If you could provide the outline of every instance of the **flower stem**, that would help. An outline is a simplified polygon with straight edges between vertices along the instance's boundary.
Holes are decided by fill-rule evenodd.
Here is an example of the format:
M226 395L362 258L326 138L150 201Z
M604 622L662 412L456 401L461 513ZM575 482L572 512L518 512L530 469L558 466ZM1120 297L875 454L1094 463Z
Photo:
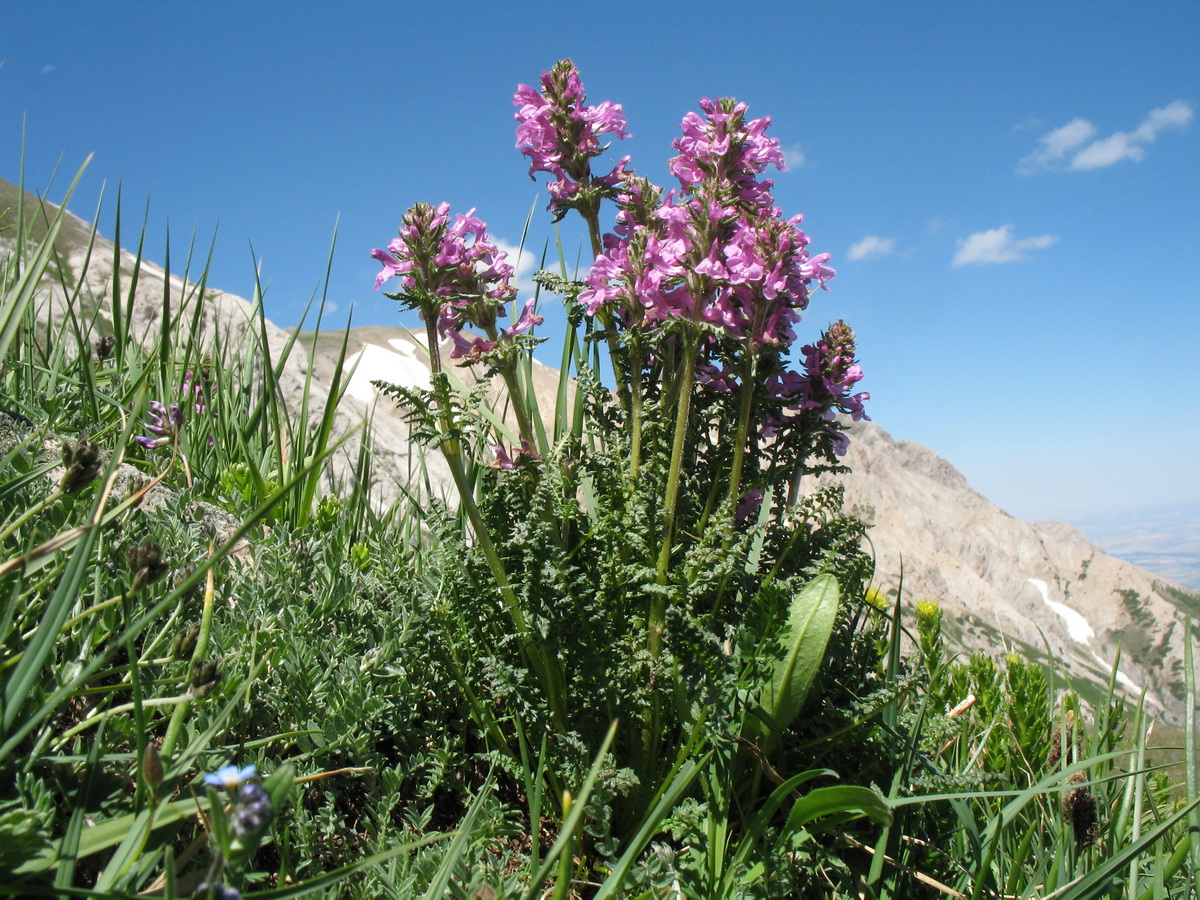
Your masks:
M672 448L664 506L663 542L658 559L656 580L659 585L665 585L670 562L679 495L679 485L690 412L697 346L697 333L690 331L684 336L682 377L677 385L678 399ZM663 632L665 625L665 594L657 591L652 598L648 618L649 646L652 657L657 659L661 653Z
M461 443L457 437L446 437L441 446L462 504L472 527L477 545L484 555L504 602L504 607L521 641L522 647L541 682L556 727L565 729L566 717L563 705L565 693L564 678L554 660L548 658L542 653L521 607L519 598L514 590L467 480L462 458ZM452 430L452 422L444 403L439 402L442 407L441 424L445 435Z
M75 736L90 727L97 725L113 716L127 713L134 710L137 705L133 701L94 714L76 725L61 735L54 745L56 751L67 745ZM140 704L143 708L176 705L176 713L194 698L190 690L183 694L171 697L146 699Z
M206 572L206 579L201 618L200 629L188 669L189 679L196 666L207 655L214 606L215 582L213 570L210 566ZM191 694L189 690L183 701L174 709L160 751L164 759L170 760L182 730L184 719L190 707Z
M441 372L440 350L437 332L436 321L437 313L435 309L432 313L428 310L423 310L423 316L426 326L427 350L430 361L431 373L436 375Z
M631 485L636 484L639 476L642 439L642 386L641 377L642 360L640 342L636 335L631 337L629 344L631 419L631 437L629 479Z
M623 408L629 408L631 394L620 362L621 358L620 346L617 334L616 321L610 312L601 309L599 313L605 332L610 354L610 360L613 370L618 400ZM593 260L603 254L603 245L599 220L599 201L595 205L578 209L587 224L593 256Z
M734 453L730 473L729 489L727 499L734 504L741 496L741 478L746 448L749 437L749 429L755 390L755 381L757 370L757 356L748 353L741 387L742 393L737 432L734 444Z

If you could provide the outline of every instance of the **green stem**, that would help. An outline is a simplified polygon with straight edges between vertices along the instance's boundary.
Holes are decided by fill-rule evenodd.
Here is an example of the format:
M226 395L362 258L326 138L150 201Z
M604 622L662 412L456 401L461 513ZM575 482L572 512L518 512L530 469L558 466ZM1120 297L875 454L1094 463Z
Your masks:
M670 561L679 496L679 485L690 412L697 346L697 333L689 331L684 339L684 354L682 375L677 386L678 396L671 457L664 503L664 537L657 568L657 583L665 584ZM659 655L655 648L654 621L652 605L651 636L652 655ZM662 639L660 627L658 638Z
M60 629L60 633L64 634L80 622L94 614L118 603L127 598L132 596L132 591L109 599L87 609L78 614L64 623ZM26 639L32 635L32 631L29 635L23 635Z
M427 350L430 361L431 373L436 375L441 372L440 349L436 326L437 308L436 305L433 310L425 309L423 316L426 326Z
M536 447L531 419L517 377L514 367L506 365L501 371L517 423L520 442L530 448Z
M520 388L515 361L510 357L497 366L504 381L517 425L520 441L530 448L536 447L531 419L525 401L525 394ZM484 329L488 340L495 344L501 340L501 335L493 323Z
M678 503L679 484L690 412L695 364L698 347L698 334L693 330L688 330L683 339L683 374L673 387L677 394L675 427L664 507L664 537L657 564L656 584L662 589L667 584ZM657 664L662 656L666 609L666 590L657 590L651 597L647 620L648 644L653 666ZM655 767L661 745L662 699L661 691L655 691L651 699L648 726L644 735L647 766Z
M114 716L134 711L139 704L130 702L97 713L79 723L61 735L54 745L54 751L61 750L74 737L83 731L100 723ZM176 713L192 699L193 694L189 691L183 694L171 697L146 699L141 701L140 706L143 708L176 705Z
M757 356L748 354L742 385L742 401L739 415L738 428L734 444L734 454L731 466L729 486L727 500L735 504L741 497L741 479L746 447L748 442L750 421L752 413L757 365Z
M631 486L636 483L639 476L642 439L642 392L641 372L642 364L640 341L636 334L629 339L631 420L631 439L629 477Z
M565 712L563 705L565 689L562 676L552 660L547 659L539 650L536 640L520 606L520 601L512 587L505 568L474 498L464 470L460 443L457 438L449 438L442 443L442 449L464 509L474 532L477 545L482 551L503 598L505 609L510 618L533 667L541 682L556 726L565 729ZM442 427L448 430L451 426L448 413L443 412Z
M188 669L189 680L197 664L207 655L214 606L215 582L211 566L206 573L206 583L199 634ZM191 696L190 691L185 700L173 712L160 752L164 760L169 760L172 756L182 728L184 720L189 709Z

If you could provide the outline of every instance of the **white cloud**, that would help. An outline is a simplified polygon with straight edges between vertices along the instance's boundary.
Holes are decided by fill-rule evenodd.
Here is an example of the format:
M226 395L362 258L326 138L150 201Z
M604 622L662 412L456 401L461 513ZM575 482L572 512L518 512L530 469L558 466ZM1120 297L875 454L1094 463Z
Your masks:
M47 74L51 73L56 70L56 66L52 65L45 65L42 70L43 74Z
M806 157L801 144L796 143L782 149L782 151L786 165L790 169L795 169L804 166L806 162Z
M874 256L886 256L895 253L895 238L884 238L873 235L869 235L851 245L848 251L848 260L856 261Z
M1017 239L1013 237L1011 224L994 229L975 233L958 242L958 251L952 263L955 267L970 264L986 264L1010 262L1025 259L1028 251L1046 248L1057 242L1059 238L1049 234L1036 237Z
M1145 144L1154 142L1165 129L1185 129L1194 117L1194 108L1188 101L1176 100L1164 107L1151 110L1135 130L1127 132L1120 131L1096 140L1097 128L1090 122L1079 117L1040 138L1038 148L1019 162L1017 168L1018 173L1029 174L1040 170L1066 167L1078 170L1088 170L1110 166L1125 160L1140 162L1145 156Z
M1025 174L1044 168L1052 167L1061 162L1065 156L1095 135L1096 130L1093 124L1081 118L1076 118L1067 124L1041 137L1038 149L1018 163L1018 172Z
M1137 162L1141 161L1145 155L1145 150L1133 138L1133 134L1118 132L1108 137L1092 142L1073 157L1070 164L1073 169L1086 170L1107 167L1126 159Z
M1194 116L1194 109L1190 103L1178 100L1165 107L1152 110L1134 133L1135 139L1147 142L1153 142L1161 131L1167 128L1184 128L1190 123Z

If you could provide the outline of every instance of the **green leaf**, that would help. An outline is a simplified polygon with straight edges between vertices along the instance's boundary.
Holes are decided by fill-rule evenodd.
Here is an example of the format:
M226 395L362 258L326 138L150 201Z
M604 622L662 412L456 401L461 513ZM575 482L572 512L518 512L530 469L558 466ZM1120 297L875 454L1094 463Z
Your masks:
M747 725L762 736L761 745L764 752L769 752L777 742L782 733L798 716L813 680L818 670L835 623L839 599L839 587L834 575L825 574L813 579L792 598L785 627L784 648L781 656L773 663L771 681L764 685L761 694L760 707L768 724L766 734L761 734L765 725L757 718L748 718Z
M130 813L99 823L94 827L83 830L76 852L79 859L119 845L134 828L144 829L148 816L148 809L138 813ZM153 832L176 825L182 820L196 816L198 812L207 810L209 806L207 798L191 798L164 804L158 809L153 821ZM48 849L15 869L17 875L31 874L47 870L55 866L58 860L57 846Z
M814 820L828 816L836 816L838 821L865 816L880 824L887 824L891 819L891 810L884 798L876 792L865 787L850 785L838 785L815 789L795 802L788 818L787 831L793 834Z

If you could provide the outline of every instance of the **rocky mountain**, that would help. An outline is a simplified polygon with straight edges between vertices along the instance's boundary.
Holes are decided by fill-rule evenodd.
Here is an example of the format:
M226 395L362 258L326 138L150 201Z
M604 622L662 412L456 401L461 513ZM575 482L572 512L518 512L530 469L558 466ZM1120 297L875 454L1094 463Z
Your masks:
M848 508L872 523L870 538L875 553L877 582L893 595L902 590L906 600L936 599L946 612L946 631L961 648L999 654L1014 648L1034 659L1056 658L1083 693L1105 686L1119 658L1117 681L1134 698L1145 688L1149 707L1177 725L1183 718L1183 620L1200 612L1200 595L1104 552L1066 523L1027 523L1008 515L975 491L949 463L920 445L892 440L882 428L869 422L852 425L852 443L845 461L854 471L843 480Z
M878 585L908 605L921 598L937 599L946 611L945 632L960 648L1000 655L1014 648L1034 659L1057 659L1084 697L1102 692L1118 659L1117 682L1134 698L1144 689L1154 713L1177 724L1183 720L1183 617L1200 615L1200 596L1100 550L1074 529L1062 523L1027 523L1009 516L973 490L951 464L920 445L892 440L879 425L855 423L847 462L854 471L843 479L848 508L870 521ZM345 377L350 379L335 424L343 433L369 420L373 444L375 502L383 507L394 500L417 467L407 427L389 400L379 398L371 380L416 385L427 383L429 363L422 336L400 328L370 327L343 333L303 334L293 347L280 380L286 402L297 405L311 364L311 400L320 408L327 402L343 337L348 340ZM259 325L251 303L220 291L199 291L143 261L141 279L133 298L133 333L154 340L166 282L174 311L202 303L201 329L204 340L219 332L228 346ZM119 265L127 286L134 258L98 237L88 255L89 226L70 216L59 237L59 268L85 275L86 289L76 302L97 331L110 327L113 271ZM357 455L361 429L340 452L328 475L330 486L345 478ZM60 287L48 284L41 300L46 317L60 318L68 301ZM552 393L558 383L557 372L535 364L538 392ZM288 333L266 322L267 342L276 358L288 340ZM450 479L435 453L427 459L430 481L445 486ZM15 208L15 187L0 181L0 213ZM0 260L12 249L11 230L0 230Z

